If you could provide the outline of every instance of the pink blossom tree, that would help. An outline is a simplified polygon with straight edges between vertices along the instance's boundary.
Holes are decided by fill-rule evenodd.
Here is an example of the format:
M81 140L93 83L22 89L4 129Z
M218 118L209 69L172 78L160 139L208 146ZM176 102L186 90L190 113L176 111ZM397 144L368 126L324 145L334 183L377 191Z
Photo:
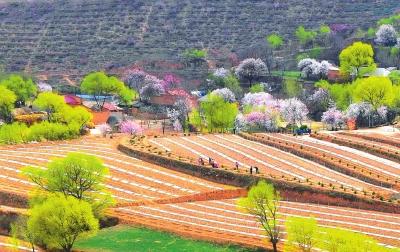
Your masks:
M264 62L260 59L249 58L244 60L243 60L235 70L235 73L238 78L239 79L243 79L249 81L250 88L252 86L252 82L257 78L267 72L267 68Z
M344 123L344 116L342 112L335 107L328 109L327 111L323 113L321 120L322 122L331 126L332 128L332 129L337 127Z
M261 106L272 107L276 108L279 107L279 102L271 95L265 92L260 92L256 93L247 93L242 100L242 105L245 106Z
M106 123L102 123L104 124L100 124L98 127L98 128L102 134L103 136L104 137L105 137L107 133L112 133L112 129L110 125Z
M281 104L280 111L282 118L292 124L297 125L298 123L303 124L301 123L307 119L308 111L306 105L297 98L291 98L289 99L283 100Z
M129 120L124 120L119 126L120 132L125 133L131 134L132 135L137 134L141 134L142 133L142 129L140 125L137 123L133 121Z
M166 90L171 89L181 88L181 80L177 77L171 74L166 74L164 77L162 84L163 84L163 88Z

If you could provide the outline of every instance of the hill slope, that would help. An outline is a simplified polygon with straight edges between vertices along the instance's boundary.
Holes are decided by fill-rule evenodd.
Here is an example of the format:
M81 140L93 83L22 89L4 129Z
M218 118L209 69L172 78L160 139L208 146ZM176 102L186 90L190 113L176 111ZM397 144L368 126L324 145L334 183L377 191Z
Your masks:
M143 65L144 60L153 59L152 67L170 69L183 68L180 64L169 64L182 62L180 56L184 50L194 47L203 47L218 55L219 51L237 51L256 43L272 33L280 33L286 40L294 38L293 34L299 25L316 29L323 25L343 24L351 28L360 27L364 29L374 25L377 20L390 15L400 8L400 2L396 0L317 0L313 1L297 0L268 1L218 0L182 1L166 0L162 1L152 0L93 0L57 1L53 0L41 1L6 1L2 0L0 6L0 61L8 71L28 70L36 74L53 75L69 75L72 80L76 80L91 71L116 68L122 66L130 66L140 62L137 66Z

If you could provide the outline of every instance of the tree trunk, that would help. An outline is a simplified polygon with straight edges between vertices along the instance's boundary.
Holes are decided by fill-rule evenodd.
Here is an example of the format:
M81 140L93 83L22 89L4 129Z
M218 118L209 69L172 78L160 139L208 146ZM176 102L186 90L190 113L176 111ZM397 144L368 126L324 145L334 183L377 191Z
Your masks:
M276 242L272 242L273 247L273 251L276 252L278 252L277 247L277 243Z

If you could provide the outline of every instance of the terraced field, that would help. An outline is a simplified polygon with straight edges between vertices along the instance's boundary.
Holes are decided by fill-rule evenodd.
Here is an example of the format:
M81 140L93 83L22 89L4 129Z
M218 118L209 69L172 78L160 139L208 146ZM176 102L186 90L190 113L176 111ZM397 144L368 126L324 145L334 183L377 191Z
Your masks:
M69 152L81 151L100 157L109 168L110 175L106 182L106 186L119 204L111 212L125 223L139 224L170 231L186 236L210 240L268 247L270 245L264 242L265 236L261 228L250 215L244 213L236 206L237 198L227 199L222 198L210 200L199 200L198 195L212 193L223 195L226 190L235 190L236 188L207 181L177 172L125 155L116 149L119 140L91 137L73 141L43 144L33 144L0 148L0 190L27 196L30 189L34 186L19 175L19 169L26 165L35 165L43 168L52 157L62 157ZM308 181L331 183L338 186L342 184L355 190L365 189L386 191L392 193L391 189L369 184L351 177L347 177L305 159L299 158L289 153L231 135L207 135L203 136L156 138L147 141L155 148L179 153L184 159L188 156L196 161L199 156L206 158L210 156L226 166L228 171L233 169L235 160L239 160L241 172L253 165L259 166L262 175L274 174L278 176L284 175L283 180L296 178L304 183ZM314 215L321 226L339 226L372 235L383 244L394 246L400 246L400 215L333 206L282 201L279 208L281 225L287 216L305 216ZM273 135L280 138L285 136ZM324 148L321 144L316 145Z
M211 157L216 160L225 167L233 169L235 161L239 161L242 167L248 169L252 166L257 166L261 173L279 178L292 180L296 178L304 183L313 183L314 186L319 183L323 183L332 187L341 188L345 187L360 192L380 192L384 195L389 195L398 193L398 189L389 188L368 182L339 172L304 158L301 158L285 151L252 141L246 140L234 135L209 135L205 136L164 138L150 140L167 151L171 149L173 153L180 153L184 157L189 156L195 159L202 157L207 159ZM351 164L350 167L356 166L358 170L365 169L365 174L372 170L375 173L380 172L394 181L400 176L399 165L393 162L387 160L373 159L370 156L342 150L334 145L326 146L327 142L315 143L315 139L306 140L278 134L265 134L265 136L287 143L301 145L319 152L323 151L331 157L338 159L342 159L342 162Z

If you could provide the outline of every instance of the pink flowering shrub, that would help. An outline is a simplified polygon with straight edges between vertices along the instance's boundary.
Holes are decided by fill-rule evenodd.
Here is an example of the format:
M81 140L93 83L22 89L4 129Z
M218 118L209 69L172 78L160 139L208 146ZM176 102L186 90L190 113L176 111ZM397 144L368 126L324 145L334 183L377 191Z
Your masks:
M133 121L129 120L126 120L122 122L119 127L121 133L125 133L133 135L136 134L140 134L142 133L142 129L140 125L137 123Z
M44 82L39 82L37 85L38 93L45 92L52 92L52 87L48 84Z
M102 123L104 124L100 124L98 127L98 128L100 131L104 136L108 133L111 133L112 131L112 129L110 125L106 123Z

